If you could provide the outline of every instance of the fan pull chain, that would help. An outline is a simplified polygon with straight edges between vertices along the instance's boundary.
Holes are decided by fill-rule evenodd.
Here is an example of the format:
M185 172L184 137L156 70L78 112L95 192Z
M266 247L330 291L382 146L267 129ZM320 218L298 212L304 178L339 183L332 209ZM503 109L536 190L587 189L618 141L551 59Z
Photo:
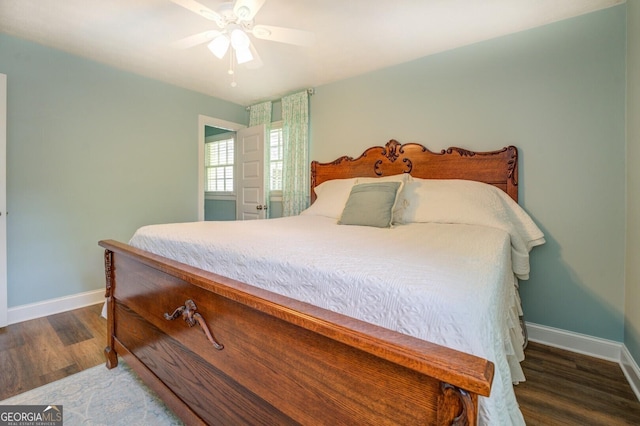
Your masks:
M230 53L229 57L230 59L230 63L229 67L228 74L232 76L231 87L236 87L237 83L235 79L235 74L234 49L232 49L234 48L230 49Z

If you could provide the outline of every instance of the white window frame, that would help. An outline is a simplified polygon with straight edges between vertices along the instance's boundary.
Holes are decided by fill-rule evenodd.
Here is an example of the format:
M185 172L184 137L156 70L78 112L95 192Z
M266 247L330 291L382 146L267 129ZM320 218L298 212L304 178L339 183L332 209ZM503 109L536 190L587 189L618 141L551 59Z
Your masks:
M227 132L211 136L205 138L205 151L207 144L230 139L233 140L233 148L234 152L233 161L231 165L233 169L232 174L232 178L233 186L231 191L205 191L205 195L206 199L215 199L219 200L226 199L235 199L237 181L235 172L236 168L236 160L235 156L236 146L236 132ZM204 182L206 182L206 171L207 165L205 159L205 165ZM206 189L206 183L204 183L205 187ZM205 158L206 160L206 153Z
M282 188L278 189L271 189L271 165L272 161L271 154L271 133L268 136L268 143L269 143L268 147L270 155L269 156L269 191L271 200L275 201L279 201L282 196ZM275 122L271 122L270 133L276 130L280 130L282 133L282 121ZM282 160L278 160L283 162L283 157ZM282 138L280 142L282 143Z

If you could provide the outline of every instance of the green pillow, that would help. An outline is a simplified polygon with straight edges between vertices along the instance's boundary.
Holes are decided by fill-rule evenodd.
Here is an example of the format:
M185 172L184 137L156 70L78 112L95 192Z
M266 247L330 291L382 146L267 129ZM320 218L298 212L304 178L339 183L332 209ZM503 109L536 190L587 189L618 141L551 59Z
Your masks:
M401 182L382 182L380 183L370 183L354 185L338 223L345 225L353 225L370 226L384 228L391 227L393 207L395 203L397 194L401 186Z

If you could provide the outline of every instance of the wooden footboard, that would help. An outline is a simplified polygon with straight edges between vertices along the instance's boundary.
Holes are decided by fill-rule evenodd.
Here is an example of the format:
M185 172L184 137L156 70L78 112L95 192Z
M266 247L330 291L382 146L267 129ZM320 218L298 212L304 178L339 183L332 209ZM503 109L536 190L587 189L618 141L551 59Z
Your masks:
M107 368L116 367L120 355L157 392L172 410L188 424L314 424L473 425L477 423L478 395L489 396L494 367L489 361L398 333L210 273L113 241L101 241L99 245L105 248L108 312Z

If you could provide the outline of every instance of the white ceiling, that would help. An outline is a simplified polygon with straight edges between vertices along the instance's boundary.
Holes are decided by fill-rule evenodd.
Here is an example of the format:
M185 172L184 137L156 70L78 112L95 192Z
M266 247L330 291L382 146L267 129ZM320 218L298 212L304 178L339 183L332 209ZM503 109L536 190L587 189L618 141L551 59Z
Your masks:
M255 19L255 23L295 28L315 32L316 42L309 48L262 40L252 39L264 65L257 70L241 66L236 70L237 88L230 85L228 56L221 60L212 55L204 44L184 50L171 47L171 43L193 34L217 28L214 23L168 0L0 0L0 32L29 40L128 71L243 105L280 97L300 89L311 88L447 50L576 16L622 3L624 0L287 0L267 0ZM198 0L215 11L221 0Z

